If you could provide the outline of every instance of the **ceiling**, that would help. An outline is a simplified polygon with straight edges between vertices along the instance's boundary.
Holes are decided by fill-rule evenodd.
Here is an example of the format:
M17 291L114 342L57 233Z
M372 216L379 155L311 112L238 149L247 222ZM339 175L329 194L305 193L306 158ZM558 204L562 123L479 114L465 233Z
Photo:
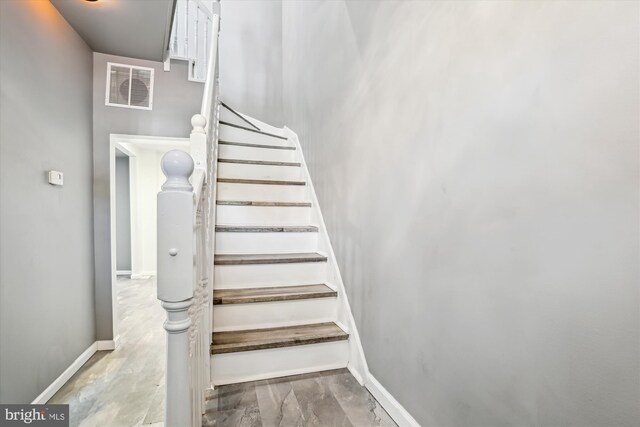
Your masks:
M175 0L100 0L92 2L84 0L49 0L92 49L97 52L127 57L159 61L163 61L168 44L171 26L171 21L175 5Z

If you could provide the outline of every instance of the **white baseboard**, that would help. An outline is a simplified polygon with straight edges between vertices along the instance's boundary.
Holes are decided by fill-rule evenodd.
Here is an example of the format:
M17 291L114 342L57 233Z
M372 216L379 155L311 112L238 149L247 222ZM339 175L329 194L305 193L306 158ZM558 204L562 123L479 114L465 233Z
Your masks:
M366 387L396 423L401 427L409 426L412 427L420 427L420 425L409 413L370 373L367 376Z
M44 404L53 397L58 390L85 364L98 349L98 342L94 342L79 356L75 359L67 369L58 377L37 397L32 402L32 404Z
M349 371L354 377L358 382L360 385L364 386L366 382L366 378L363 375L353 364L349 363L347 367Z
M115 350L118 346L118 345L120 337L119 335L113 340L106 340L96 341L97 349L97 351Z
M115 350L118 346L120 337L119 335L113 340L103 340L92 343L81 355L77 357L65 371L58 377L37 397L32 402L32 404L46 404L55 394L97 351L110 350Z
M131 277L131 279L136 280L140 280L147 279L153 276L157 276L155 271L144 271L142 272L133 274L132 272Z
M132 271L130 270L117 270L116 273L117 276L130 275L132 274Z

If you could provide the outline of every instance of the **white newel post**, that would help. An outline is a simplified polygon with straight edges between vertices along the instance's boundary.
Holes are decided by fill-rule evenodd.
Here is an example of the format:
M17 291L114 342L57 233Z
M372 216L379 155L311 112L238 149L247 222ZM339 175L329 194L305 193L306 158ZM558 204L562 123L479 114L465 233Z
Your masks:
M167 319L164 326L167 333L166 398L165 427L185 427L193 425L193 416L190 380L191 376L189 331L191 320L188 311L193 302L194 292L194 246L193 241L194 219L194 200L193 189L189 179L194 169L194 163L190 155L182 151L173 150L166 153L162 159L162 170L167 178L157 198L157 249L158 299L162 301L162 306L167 312Z

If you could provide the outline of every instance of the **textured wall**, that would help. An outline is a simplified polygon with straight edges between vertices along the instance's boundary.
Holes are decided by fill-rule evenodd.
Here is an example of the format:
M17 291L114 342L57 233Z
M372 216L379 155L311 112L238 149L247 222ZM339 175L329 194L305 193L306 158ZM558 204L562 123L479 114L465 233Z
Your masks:
M172 61L170 72L164 72L162 63L94 53L93 58L93 112L94 220L95 252L95 267L96 331L99 340L109 340L114 338L113 329L110 224L110 212L109 137L110 133L119 134L180 137L188 137L191 130L190 119L193 114L199 113L202 100L203 84L187 80L187 63ZM155 68L153 102L153 110L141 110L109 106L105 106L106 71L108 62L150 67Z
M274 125L280 126L284 124L282 116L282 12L281 1L248 0L238 1L229 1L223 0L221 4L220 59L220 88L222 100L238 111Z
M425 426L640 426L639 257L639 2L600 1L426 2L283 1L283 58L285 123L299 133L373 375Z
M91 149L92 55L89 48L48 1L0 1L0 341L0 403L30 403L84 351L95 341L93 290L92 175ZM64 172L64 187L48 185L46 171L52 169Z

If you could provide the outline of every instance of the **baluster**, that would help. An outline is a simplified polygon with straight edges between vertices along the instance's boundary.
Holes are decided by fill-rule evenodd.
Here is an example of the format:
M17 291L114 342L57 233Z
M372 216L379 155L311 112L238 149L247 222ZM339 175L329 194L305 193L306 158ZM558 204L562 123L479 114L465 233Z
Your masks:
M190 1L186 0L184 2L184 29L185 27L184 34L184 50L183 57L188 58L190 53L189 48L190 43L189 40L190 32L189 7Z
M195 161L195 168L206 170L207 164L206 160L207 158L207 136L205 132L205 127L207 123L207 119L201 114L196 114L191 118L192 130L190 135L191 155ZM206 183L206 176L205 181Z
M193 241L194 219L193 188L188 180L194 169L194 164L190 155L180 150L171 150L162 157L162 170L167 178L157 198L157 239L158 299L162 301L162 306L167 312L167 319L164 326L167 333L166 398L165 427L183 427L192 425L192 418L190 354L189 330L191 325L189 313L194 297Z

